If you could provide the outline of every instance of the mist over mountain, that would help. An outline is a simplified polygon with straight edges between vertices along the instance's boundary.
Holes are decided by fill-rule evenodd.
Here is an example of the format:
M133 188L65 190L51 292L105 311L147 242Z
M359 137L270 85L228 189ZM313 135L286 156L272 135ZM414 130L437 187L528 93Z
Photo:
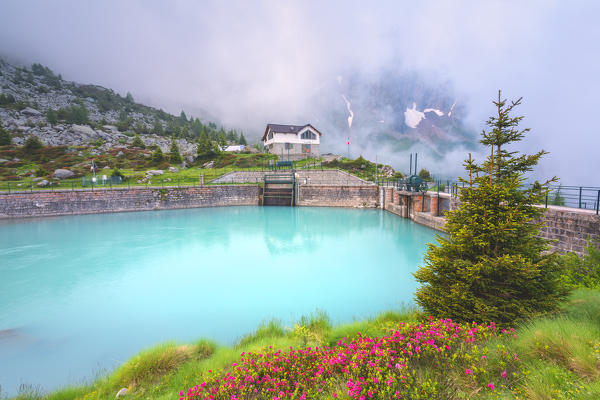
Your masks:
M91 83L112 89L123 96L130 91L137 101L176 115L181 112L259 137L267 123L314 123L324 134L324 150L345 154L350 135L352 156L376 157L407 171L409 152L419 152L419 160L434 173L456 175L463 172L462 163L470 151L478 159L477 136L494 110L493 102L500 88L507 99L525 98L517 113L526 116L521 125L532 130L515 150L530 153L543 149L550 152L533 174L541 178L557 175L567 184L600 185L594 175L599 129L580 115L595 115L600 82L597 72L600 56L594 49L600 41L600 3L589 1L564 2L540 0L524 2L498 1L414 2L382 1L375 5L342 0L277 2L272 0L215 2L137 0L90 2L70 0L8 0L1 2L0 53L27 65L37 61L59 72L69 81ZM347 126L351 109L354 115L351 129Z
M314 103L318 105L313 111L315 122L330 134L323 137L323 144L343 154L347 153L347 142L350 141L350 154L356 157L359 153L372 158L378 154L397 154L391 161L399 162L398 158L403 157L409 152L417 150L425 151L432 159L440 160L453 150L472 147L476 136L473 129L468 127L464 121L466 111L464 105L454 92L449 84L428 81L417 73L403 73L391 70L376 74L351 73L337 76L334 82L323 86L315 97L321 100Z

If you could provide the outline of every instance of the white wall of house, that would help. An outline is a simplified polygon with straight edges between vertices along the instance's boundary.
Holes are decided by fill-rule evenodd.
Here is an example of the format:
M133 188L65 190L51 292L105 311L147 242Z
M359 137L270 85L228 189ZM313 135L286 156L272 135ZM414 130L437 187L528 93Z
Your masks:
M264 143L265 147L273 143L283 143L306 144L320 144L320 135L308 127L296 133L280 133L274 132L271 139L268 137L272 136L270 131L267 139ZM301 139L301 134L307 131L310 131L315 135L316 139Z

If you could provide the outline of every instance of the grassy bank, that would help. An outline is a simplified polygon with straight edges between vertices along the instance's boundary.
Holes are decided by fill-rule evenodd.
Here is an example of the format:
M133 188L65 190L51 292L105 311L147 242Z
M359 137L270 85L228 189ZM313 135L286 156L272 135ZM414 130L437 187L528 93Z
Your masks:
M517 327L514 333L496 334L486 328L479 328L471 343L452 343L452 350L442 357L428 354L424 344L420 355L406 356L406 369L411 388L417 391L402 398L423 398L590 399L600 398L600 290L577 289L557 313L530 321ZM353 345L338 346L341 342L359 345L372 342L370 338L381 337L397 329L401 332L417 332L422 316L413 311L383 313L375 318L332 327L326 315L318 313L302 318L295 326L286 328L274 321L263 324L254 332L243 338L234 346L222 346L206 340L186 344L168 343L143 351L109 374L85 386L64 388L50 394L44 395L31 391L20 395L15 399L114 399L119 389L128 388L126 399L179 399L179 393L204 382L211 384L228 372L235 372L234 362L239 364L254 357L256 361L276 355L291 348L305 355L308 349L314 352L316 348L347 349ZM328 378L326 387L312 398L348 398L347 378L333 374ZM274 398L273 394L263 395L259 393L252 396L258 398ZM386 398L383 393L374 392L374 398ZM297 394L289 398L300 398L301 394Z

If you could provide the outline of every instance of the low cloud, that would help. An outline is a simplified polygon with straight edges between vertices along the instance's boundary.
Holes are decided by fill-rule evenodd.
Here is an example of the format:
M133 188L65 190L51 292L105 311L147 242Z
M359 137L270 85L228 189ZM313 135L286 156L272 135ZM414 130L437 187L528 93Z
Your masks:
M7 0L1 3L0 54L25 63L41 62L71 80L108 86L124 94L129 91L138 100L178 114L182 108L189 115L214 118L227 126L245 130L256 138L268 122L304 123L312 117L322 89L349 72L370 77L393 69L405 74L417 73L435 86L450 82L459 103L465 108L464 120L473 132L479 132L495 109L491 103L500 87L507 98L525 97L518 113L526 115L522 125L533 130L521 148L529 152L543 148L551 152L538 170L537 175L559 175L566 184L600 185L594 172L598 169L595 153L599 143L595 119L600 82L597 72L600 55L595 49L600 41L600 29L597 23L600 7L596 2L529 1L380 2L369 6L359 1L291 1L227 1L104 1L100 2ZM442 159L430 156L425 147L418 157L432 172L459 171L469 149L449 149ZM369 143L356 151L373 158L373 153L399 167L408 160L409 150L401 153ZM346 124L348 114L342 97L335 106L336 126ZM330 133L343 139L344 131ZM339 152L340 139L331 149ZM355 109L355 123L361 118Z

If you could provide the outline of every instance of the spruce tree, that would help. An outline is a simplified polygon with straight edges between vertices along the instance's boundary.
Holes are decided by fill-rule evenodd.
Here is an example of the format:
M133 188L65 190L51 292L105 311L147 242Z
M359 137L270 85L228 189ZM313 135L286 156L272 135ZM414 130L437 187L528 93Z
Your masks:
M50 123L51 125L55 125L58 121L57 115L55 111L51 108L48 108L46 112L46 118L49 124Z
M133 147L137 147L143 149L145 148L145 145L141 138L138 134L136 134L133 139L132 144Z
M520 130L518 126L523 117L513 117L509 115L521 102L521 98L508 104L499 94L496 101L497 115L488 120L489 131L483 131L480 142L489 149L489 157L480 165L470 158L464 163L470 178L460 180L467 185L460 192L460 205L458 209L447 213L446 231L449 237L438 237L438 245L430 244L425 257L425 265L413 275L423 285L416 291L416 301L428 314L460 321L496 322L507 326L536 314L554 310L567 293L560 280L562 268L555 253L548 253L548 243L538 236L544 209L534 205L542 202L552 179L542 184L524 186L524 174L532 169L546 152L542 151L532 155L521 155L509 149L509 145L522 139L529 129Z
M197 155L199 158L209 156L213 154L213 147L211 142L207 134L205 128L204 130L203 128L202 133L197 146Z
M247 145L247 142L243 134L243 133L240 134L239 143L241 145Z
M153 162L158 164L164 160L164 155L160 147L157 146L151 157Z
M0 119L0 146L9 145L12 143L12 138L8 131L3 127L2 122Z
M162 136L163 132L163 126L161 122L160 122L157 117L154 121L153 127L152 129L152 133L159 136Z
M182 162L182 158L179 151L179 148L174 138L171 138L171 142L170 153L169 159L172 164L179 164Z

